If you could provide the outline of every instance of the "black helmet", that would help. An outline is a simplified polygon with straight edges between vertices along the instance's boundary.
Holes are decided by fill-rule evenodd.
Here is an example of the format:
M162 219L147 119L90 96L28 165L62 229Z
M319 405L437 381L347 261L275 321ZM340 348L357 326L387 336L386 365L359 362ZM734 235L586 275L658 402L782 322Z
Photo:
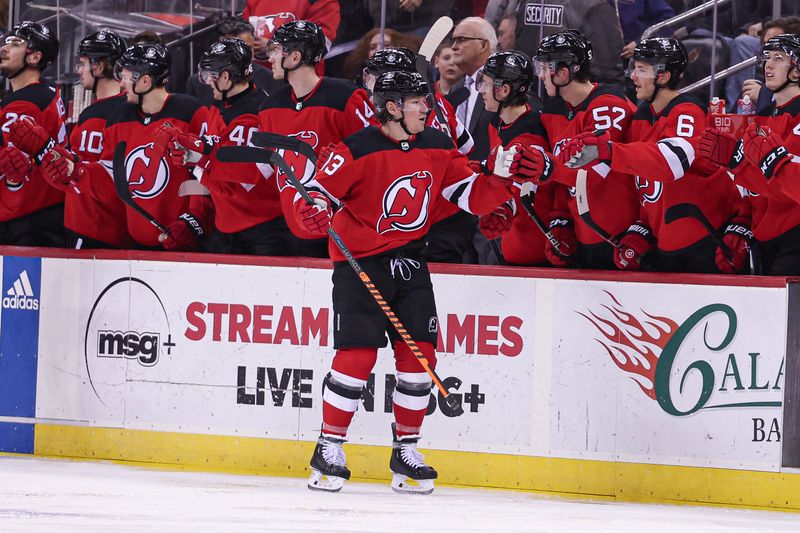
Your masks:
M249 79L253 72L252 59L252 52L249 46L242 40L235 38L224 38L212 44L198 63L198 69L199 73L210 72L219 75L227 70L234 84Z
M409 49L404 47L390 47L376 51L372 58L368 59L365 70L374 75L378 76L384 73L394 71L399 71L416 72L416 53Z
M494 78L496 87L505 84L510 85L512 92L511 97L518 96L526 97L529 89L534 79L532 63L529 57L520 51L511 50L493 53L487 60L482 70L482 72Z
M116 63L115 74L118 78L122 69L126 69L144 75L150 75L153 79L153 86L156 87L165 85L169 75L171 62L169 54L165 46L161 44L151 43L142 43L131 46L127 49Z
M28 21L23 21L13 27L6 36L15 36L28 42L28 48L32 51L37 51L41 52L42 58L38 65L38 69L42 70L55 61L57 58L59 50L59 41L53 32L47 27L39 23Z
M576 77L584 77L588 78L590 65L593 55L591 42L579 31L574 29L568 29L543 38L540 43L533 61L539 64L549 63L552 70L565 66L569 69L569 79L571 80ZM540 70L537 66L537 75Z
M661 72L670 72L671 76L667 88L676 89L686 69L688 62L688 54L684 45L675 38L654 38L644 39L638 43L633 53L632 60L654 65L656 75Z
M271 43L280 44L286 52L300 51L302 61L310 64L314 64L318 63L326 52L326 43L324 34L321 27L316 23L304 20L289 22L277 28L274 33L271 39Z
M87 36L79 42L78 53L78 57L87 57L91 59L107 59L111 65L115 64L125 51L126 47L125 43L119 35L109 30L101 30Z
M417 72L395 71L382 73L377 79L373 91L373 98L379 120L386 117L386 105L388 101L393 101L401 105L404 98L418 96L427 96L429 93L429 88L422 75Z

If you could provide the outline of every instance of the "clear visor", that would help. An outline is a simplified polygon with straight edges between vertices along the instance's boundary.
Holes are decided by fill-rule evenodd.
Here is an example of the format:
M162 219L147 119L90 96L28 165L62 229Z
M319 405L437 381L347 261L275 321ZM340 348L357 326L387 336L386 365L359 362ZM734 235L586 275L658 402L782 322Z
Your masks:
M791 59L785 52L772 50L764 50L758 57L758 66L763 69L764 66L769 62L776 66L783 65L791 65Z
M626 77L630 77L634 75L638 78L643 79L655 79L659 73L665 71L665 66L662 64L650 64L639 61L630 60L627 68L625 72Z
M115 79L121 82L125 83L129 82L134 83L141 77L140 73L130 71L125 69L121 63L117 62L114 67L114 75Z
M557 65L556 61L547 60L541 59L534 59L533 62L534 72L536 76L548 75L557 71Z
M404 112L421 112L426 113L433 108L433 96L429 94L426 95L412 96L395 101Z
M279 55L285 57L288 53L284 48L282 44L274 42L275 41L270 40L267 45L266 50L267 56Z
M9 35L4 40L4 44L13 47L27 47L27 41L21 38L14 35Z
M363 68L362 74L363 86L367 89L371 91L374 86L375 82L377 78L368 68Z
M491 86L496 89L500 88L502 85L502 80L492 78L492 77L485 74L481 68L476 77L476 90L481 91L485 86L487 87Z
M197 76L200 82L205 85L213 85L219 77L219 72L217 71L205 69L198 69Z

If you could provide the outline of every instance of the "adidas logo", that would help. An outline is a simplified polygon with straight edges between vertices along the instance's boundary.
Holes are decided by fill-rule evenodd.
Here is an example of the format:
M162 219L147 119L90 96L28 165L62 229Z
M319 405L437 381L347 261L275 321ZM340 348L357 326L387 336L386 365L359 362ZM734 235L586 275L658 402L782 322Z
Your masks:
M17 280L15 280L11 288L6 291L6 295L1 302L4 309L16 309L39 310L39 300L35 297L33 289L26 271L22 271Z

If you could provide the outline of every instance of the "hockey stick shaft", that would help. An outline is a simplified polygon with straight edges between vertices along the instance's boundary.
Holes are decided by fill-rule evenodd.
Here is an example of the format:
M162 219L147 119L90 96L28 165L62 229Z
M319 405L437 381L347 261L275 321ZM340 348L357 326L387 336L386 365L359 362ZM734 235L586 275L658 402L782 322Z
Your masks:
M339 235L330 225L327 229L328 234L392 325L439 390L449 406L456 412L464 412L458 399L447 390L426 357L422 352L368 275L363 269ZM315 203L286 161L278 153L244 147L223 147L218 150L217 158L222 161L231 159L240 161L244 159L255 162L272 163L286 175L287 179L297 190L303 200L311 206Z
M298 153L306 157L312 164L316 165L318 157L316 153L311 145L297 138L270 132L265 132L260 131L252 133L251 142L257 146L279 149L287 149Z
M557 255L563 258L568 258L561 252L561 242L549 230L542 219L535 213L533 205L534 201L533 194L532 192L528 195L520 195L520 203L527 214L550 243ZM530 201L526 199L530 197Z
M722 235L716 230L702 211L696 204L684 203L682 204L675 204L666 210L664 217L667 224L683 218L691 218L696 220L705 228L707 232L714 240L717 245L723 252L728 262L733 266L733 253L723 239Z
M134 200L130 191L125 163L126 151L126 142L120 142L115 149L113 163L113 179L117 194L122 201L147 220L160 231L167 234L169 233L169 229L157 220Z

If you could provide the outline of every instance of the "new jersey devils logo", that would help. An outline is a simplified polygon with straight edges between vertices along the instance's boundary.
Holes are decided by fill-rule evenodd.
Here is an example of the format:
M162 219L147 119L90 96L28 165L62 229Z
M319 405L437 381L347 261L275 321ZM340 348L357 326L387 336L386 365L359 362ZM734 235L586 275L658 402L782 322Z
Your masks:
M287 163L292 169L296 177L303 183L312 178L315 171L315 166L306 157L291 150L281 149L279 151ZM319 144L319 138L316 132L312 131L301 131L289 136L299 138L313 147L316 150ZM288 183L284 174L280 171L277 172L277 181L279 190L283 191L287 187L292 187Z
M635 184L640 196L640 201L643 206L647 203L657 203L663 192L663 183L659 181L652 181L636 176L635 180Z
M377 233L382 234L392 230L406 231L410 232L422 228L427 220L431 194L430 190L433 180L429 171L418 171L412 174L400 177L391 184L384 193L382 201L382 213L378 220L377 227Z
M170 175L169 167L161 152L154 147L154 142L138 147L131 151L126 158L125 165L130 189L133 197L147 199L155 197L165 189L168 183Z
M264 26L262 30L262 37L269 39L277 28L289 22L296 20L296 16L290 12L279 12L279 13L263 16L263 22Z

